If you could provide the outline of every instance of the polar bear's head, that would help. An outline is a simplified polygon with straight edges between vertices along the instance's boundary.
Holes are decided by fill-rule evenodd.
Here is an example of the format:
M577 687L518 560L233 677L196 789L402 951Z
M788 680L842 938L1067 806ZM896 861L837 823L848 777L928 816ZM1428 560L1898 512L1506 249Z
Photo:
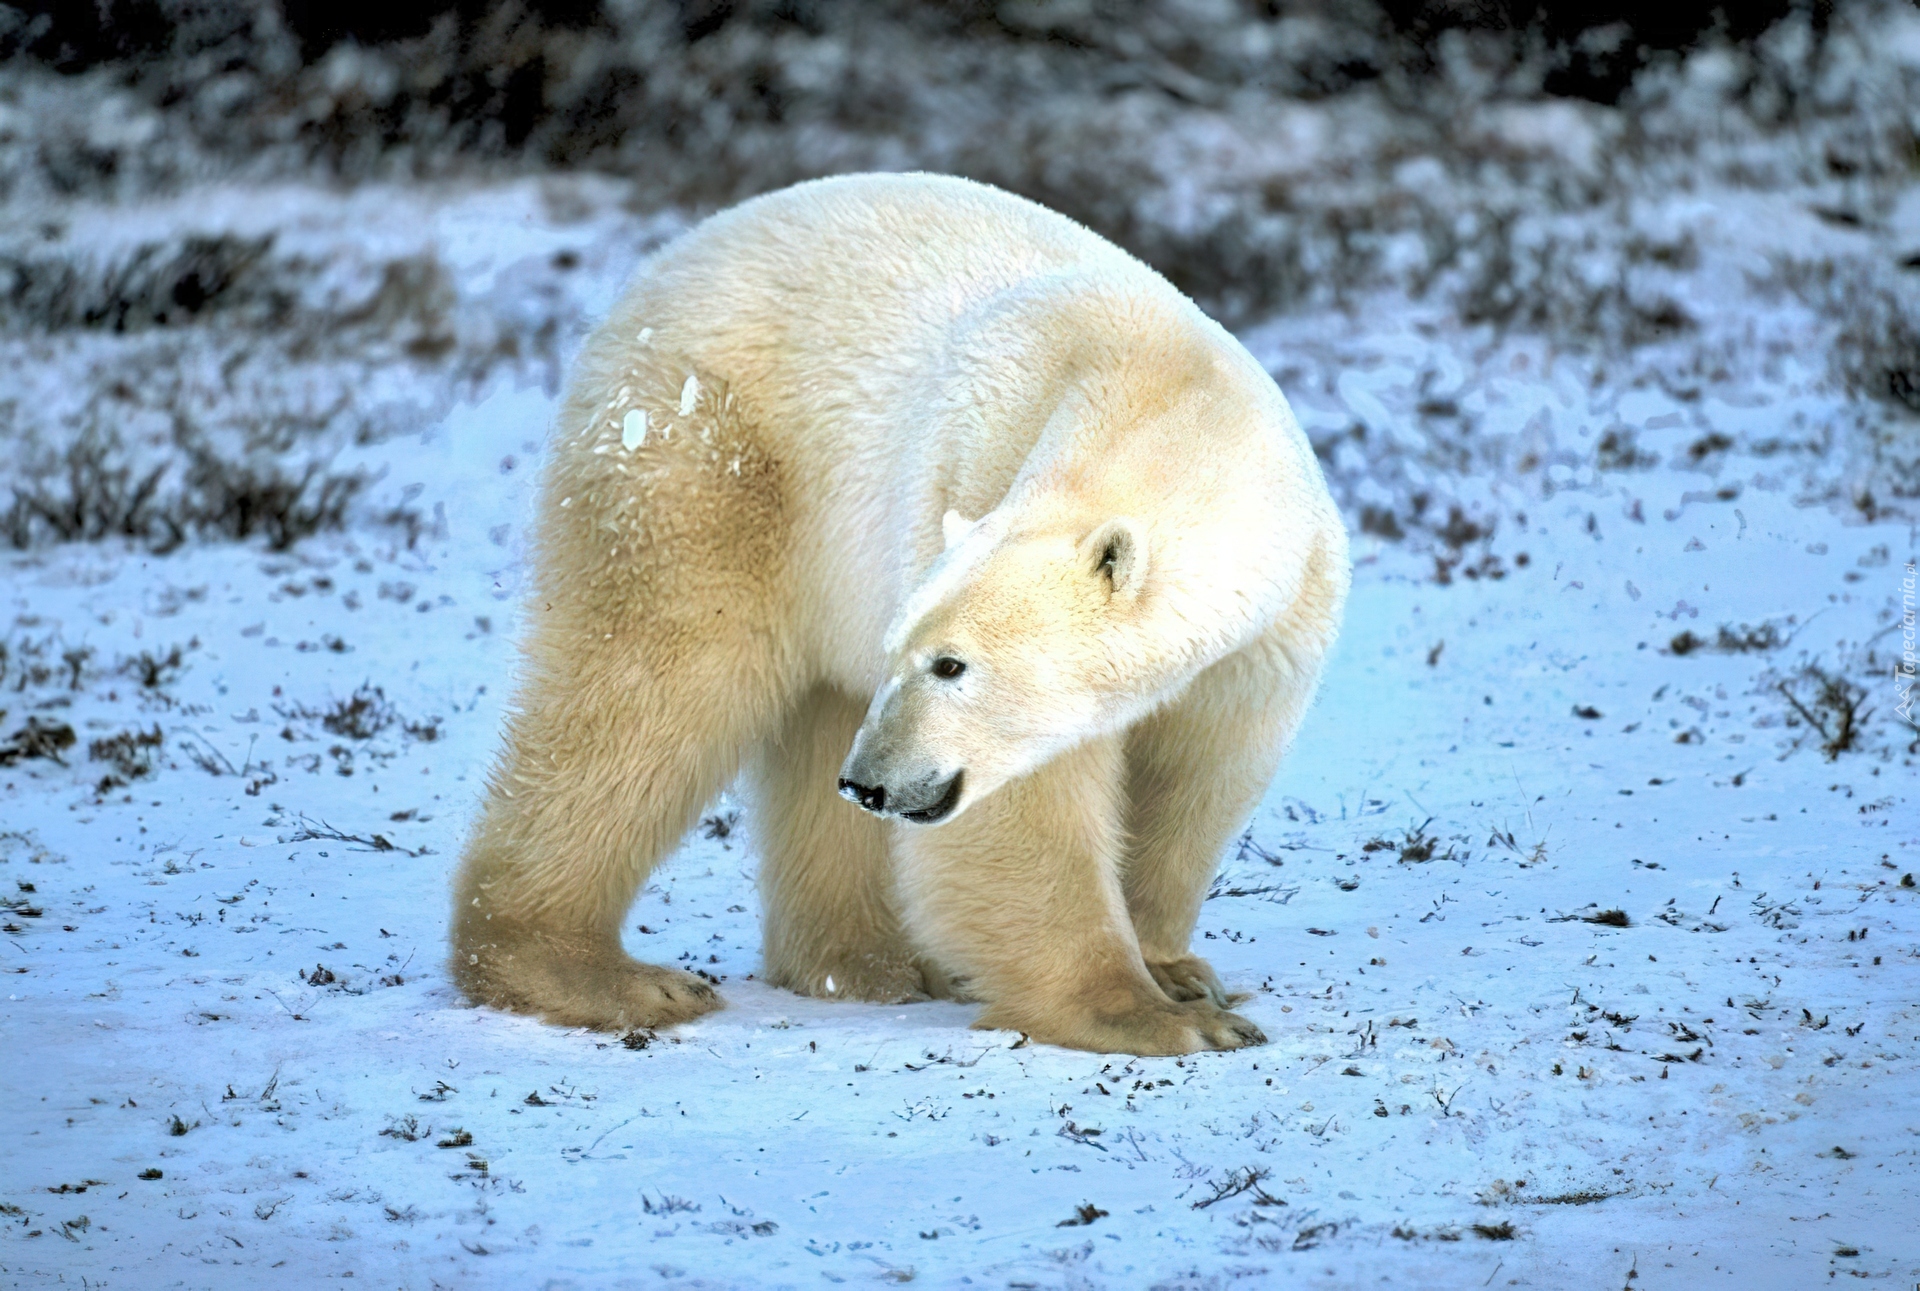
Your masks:
M930 826L952 819L969 805L1080 741L1133 720L1155 687L1156 660L1136 648L1151 587L1151 558L1146 527L1127 517L1057 517L1036 524L1030 514L1018 530L1002 511L970 523L949 511L945 523L946 550L904 605L887 638L888 676L874 698L841 772L841 795L874 813Z

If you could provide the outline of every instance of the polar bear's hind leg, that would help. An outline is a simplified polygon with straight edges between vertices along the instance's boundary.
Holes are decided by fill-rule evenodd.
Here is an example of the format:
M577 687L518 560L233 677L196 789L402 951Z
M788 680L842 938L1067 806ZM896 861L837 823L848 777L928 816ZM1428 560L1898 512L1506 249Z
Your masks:
M621 926L635 893L657 861L675 846L709 798L733 775L748 729L714 719L717 713L745 714L726 651L687 655L656 668L617 648L617 638L554 657L523 692L504 759L457 879L452 972L464 992L474 1001L539 1016L554 1024L621 1030L679 1023L720 1006L710 984L690 974L636 962L621 947Z
M456 878L451 975L469 999L567 1025L617 1030L673 1024L721 1007L712 985L694 975L633 960L620 944L625 914L654 865L675 847L707 802L738 772L744 752L766 738L788 704L783 512L778 473L738 411L711 382L688 383L686 367L663 362L610 377L634 382L631 402L683 416L675 432L624 444L619 420L559 443L549 476L524 676L486 804ZM589 423L581 404L600 407L577 391L564 425Z

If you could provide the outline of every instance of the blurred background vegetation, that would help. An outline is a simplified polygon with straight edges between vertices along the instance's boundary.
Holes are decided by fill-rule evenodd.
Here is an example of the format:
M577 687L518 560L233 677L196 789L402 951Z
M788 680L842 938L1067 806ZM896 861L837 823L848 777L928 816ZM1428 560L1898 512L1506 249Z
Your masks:
M18 0L0 4L0 477L14 493L0 529L16 545L121 534L164 548L195 534L286 541L347 522L370 477L336 464L340 449L417 427L502 368L554 385L570 343L641 254L707 210L811 176L871 169L962 173L1038 199L1126 246L1247 336L1304 410L1317 396L1348 413L1303 417L1356 528L1453 554L1493 532L1503 507L1460 481L1521 482L1534 494L1661 460L1644 426L1544 437L1461 412L1465 387L1437 349L1403 399L1352 405L1342 374L1381 357L1327 348L1335 331L1421 328L1458 349L1529 336L1589 364L1594 388L1659 387L1677 404L1807 385L1806 367L1842 400L1768 434L1696 429L1664 456L1706 473L1752 450L1801 474L1793 486L1874 519L1920 499L1920 16L1907 0L1608 0L1580 5L1524 0L456 0L444 5L352 0ZM544 196L535 222L579 232L505 275L465 273L433 219L533 219L502 195L531 184ZM398 498L378 513L421 524Z
M1722 112L1759 131L1826 121L1818 150L1787 163L1862 187L1913 168L1915 122L1833 56L1834 0L1613 0L1577 5L1517 0L471 0L441 6L357 0L64 0L39 6L0 5L0 48L19 109L42 118L6 129L0 183L70 194L142 191L228 173L422 178L500 169L588 169L635 176L651 205L713 207L808 177L847 170L921 168L968 175L1047 202L1134 250L1223 314L1240 318L1367 282L1387 238L1411 226L1425 230L1432 277L1518 207L1589 205L1620 191L1613 170ZM1591 126L1563 138L1507 139L1474 111L1491 104L1561 101L1628 122L1627 151L1577 156ZM1408 159L1425 155L1475 184L1513 190L1483 207L1490 227L1452 230L1459 212L1435 184L1392 182ZM1856 3L1839 16L1848 34L1868 32L1886 7ZM1710 100L1676 123L1658 110L1701 90ZM1706 78L1683 75L1688 55L1713 52ZM1503 315L1526 307L1489 299L1475 308ZM103 90L122 119L100 120ZM1558 149L1565 166L1537 164Z

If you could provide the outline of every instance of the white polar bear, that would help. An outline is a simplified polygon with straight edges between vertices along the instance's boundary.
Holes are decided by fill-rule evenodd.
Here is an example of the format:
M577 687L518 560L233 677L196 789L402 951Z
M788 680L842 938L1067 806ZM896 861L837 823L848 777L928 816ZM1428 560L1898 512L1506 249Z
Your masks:
M1349 586L1347 539L1309 446L1273 381L1233 338L1151 270L1068 219L987 186L931 175L868 175L804 183L711 217L652 261L586 347L566 399L546 476L524 680L487 803L456 879L453 975L471 999L568 1024L616 1030L674 1024L721 1005L700 978L628 957L619 930L638 888L716 792L744 771L761 861L767 980L813 996L892 1001L938 995L984 1001L978 1023L1085 1050L1169 1054L1261 1042L1188 942L1220 854L1262 793L1311 698Z

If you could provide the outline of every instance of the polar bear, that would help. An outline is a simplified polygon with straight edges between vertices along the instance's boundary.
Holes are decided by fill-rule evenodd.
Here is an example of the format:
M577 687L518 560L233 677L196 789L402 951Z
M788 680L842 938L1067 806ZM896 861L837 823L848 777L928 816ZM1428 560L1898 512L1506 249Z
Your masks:
M984 1003L976 1024L1078 1049L1159 1056L1263 1042L1188 942L1219 857L1262 793L1307 707L1338 624L1350 578L1345 532L1310 448L1273 380L1237 342L1157 274L1071 220L991 187L932 175L865 175L808 182L712 216L651 261L585 347L566 397L545 477L522 682L487 800L456 877L451 971L469 999L569 1025L616 1030L676 1024L722 1006L707 981L627 955L620 927L639 887L719 789L741 778L761 859L765 980L813 996L873 1002L952 997Z

